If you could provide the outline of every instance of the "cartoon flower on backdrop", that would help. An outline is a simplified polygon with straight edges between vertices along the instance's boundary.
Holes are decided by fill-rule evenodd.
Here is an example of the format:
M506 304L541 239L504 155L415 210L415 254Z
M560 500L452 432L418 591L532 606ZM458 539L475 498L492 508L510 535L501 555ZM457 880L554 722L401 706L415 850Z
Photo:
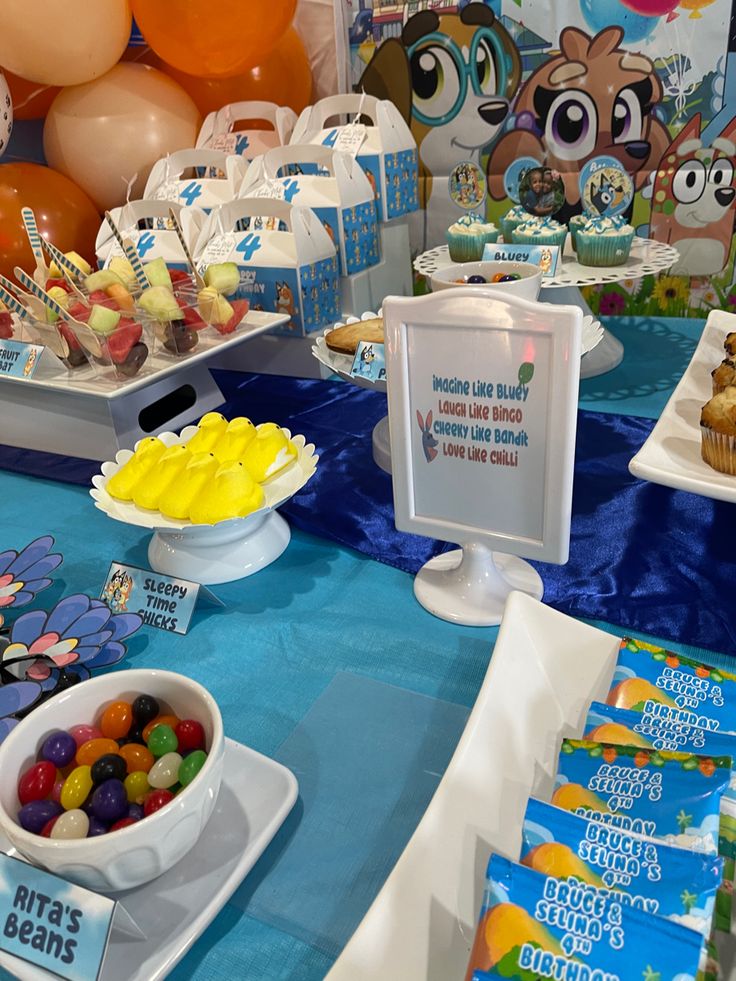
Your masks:
M63 555L49 552L55 543L52 536L44 536L33 541L20 552L10 549L0 554L0 611L23 606L31 602L37 593L51 585L52 579L48 575L59 567L63 560ZM0 627L4 621L0 612Z
M136 614L113 615L105 603L82 594L77 594L62 599L50 612L35 610L22 615L12 625L9 642L0 655L0 742L18 722L18 716L34 706L39 700L90 677L92 671L117 664L127 654L124 642L142 625L142 618Z

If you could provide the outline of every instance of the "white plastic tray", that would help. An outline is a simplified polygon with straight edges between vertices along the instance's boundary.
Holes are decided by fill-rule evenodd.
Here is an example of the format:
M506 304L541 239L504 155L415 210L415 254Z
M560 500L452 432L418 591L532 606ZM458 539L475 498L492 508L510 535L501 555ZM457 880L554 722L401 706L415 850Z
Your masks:
M606 695L613 674L619 643L618 638L565 616L516 591L508 599L492 659L474 707L454 755L425 814L377 898L328 975L328 981L440 981L463 978L481 905L488 856L492 851L518 859L523 813L530 794L550 799L562 736L580 736L589 703Z
M736 316L720 311L713 311L709 316L699 343L689 365L669 400L647 441L629 463L629 469L634 476L670 487L728 502L736 502L736 476L721 473L704 462L701 455L700 410L712 395L711 371L719 365L725 356L723 344L727 332L736 330Z
M194 849L169 871L152 882L116 896L146 936L141 940L117 933L114 928L99 981L159 981L168 974L215 917L266 848L294 805L298 791L297 779L286 767L247 747L227 739L222 784L213 813ZM10 955L0 952L0 965L22 981L46 981L56 976ZM0 835L0 849L18 858L9 842Z

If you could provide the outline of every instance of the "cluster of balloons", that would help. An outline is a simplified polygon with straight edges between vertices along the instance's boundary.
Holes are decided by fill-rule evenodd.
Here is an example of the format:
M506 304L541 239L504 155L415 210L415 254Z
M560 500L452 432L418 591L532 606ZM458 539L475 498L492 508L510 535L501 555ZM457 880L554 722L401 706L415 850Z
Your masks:
M16 119L44 119L44 150L49 167L27 164L0 164L0 272L7 274L17 264L29 264L20 215L21 205L34 206L42 233L60 247L93 255L100 212L124 203L129 181L135 178L130 197L140 194L152 165L165 154L195 145L202 116L229 102L258 99L291 106L298 112L310 102L312 81L308 58L298 34L290 27L297 0L148 0L8 0L3 0L0 22L0 156L6 146L14 110ZM129 47L133 16L146 44Z
M678 16L677 7L690 11L689 18L701 18L700 10L712 4L716 0L580 0L581 9L587 23L593 30L598 31L613 24L620 26L624 31L624 40L631 43L643 40L654 31L661 17L666 15L667 21L674 20Z

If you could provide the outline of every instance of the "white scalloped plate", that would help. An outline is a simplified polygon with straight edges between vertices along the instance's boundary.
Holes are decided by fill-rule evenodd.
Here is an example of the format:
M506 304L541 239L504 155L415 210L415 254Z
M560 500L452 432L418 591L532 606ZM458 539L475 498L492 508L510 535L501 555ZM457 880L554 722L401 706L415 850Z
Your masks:
M305 485L315 472L318 460L313 444L307 444L304 436L298 435L292 438L289 429L283 429L288 438L292 439L298 450L297 459L283 471L263 484L265 503L263 507L242 518L233 518L211 526L200 525L172 520L158 512L144 510L129 502L117 501L108 494L105 488L107 481L134 453L129 449L117 451L116 460L102 463L101 472L92 478L93 489L89 490L97 508L114 520L155 531L172 532L196 532L199 537L203 528L210 527L224 530L229 527L245 528L246 523L258 523L266 513L277 509ZM168 446L187 443L197 430L197 426L188 426L183 429L180 435L170 432L160 433L158 438Z

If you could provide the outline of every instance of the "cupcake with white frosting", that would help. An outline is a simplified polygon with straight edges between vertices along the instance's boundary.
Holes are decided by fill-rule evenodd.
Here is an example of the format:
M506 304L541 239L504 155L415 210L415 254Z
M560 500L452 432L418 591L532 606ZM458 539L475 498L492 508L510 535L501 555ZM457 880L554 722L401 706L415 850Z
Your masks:
M582 265L601 267L622 265L628 260L635 231L621 216L607 217L597 216L591 218L576 231L576 239L578 259Z
M547 217L541 218L528 215L527 220L516 227L512 233L512 242L516 244L550 246L559 246L562 250L567 234L567 227L554 219Z

